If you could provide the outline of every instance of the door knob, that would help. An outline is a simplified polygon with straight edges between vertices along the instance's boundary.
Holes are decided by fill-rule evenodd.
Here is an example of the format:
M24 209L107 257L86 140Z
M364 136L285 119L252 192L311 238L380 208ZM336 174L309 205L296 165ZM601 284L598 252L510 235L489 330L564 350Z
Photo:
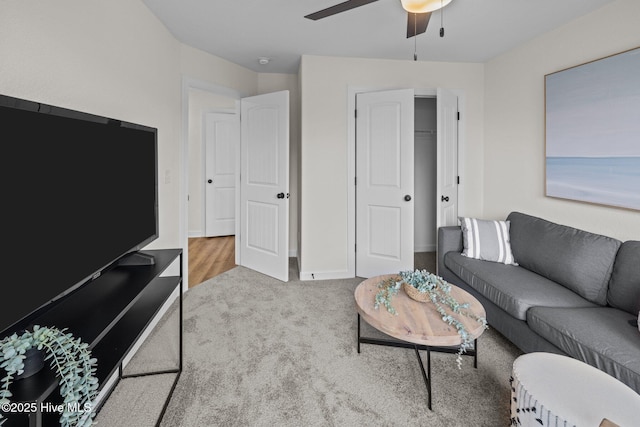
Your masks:
M443 202L447 202L449 201L449 197L448 196L444 197L446 196L441 196L441 201Z
M285 194L283 193L278 193L277 196L278 199L283 199L285 198Z
M411 196L409 195L405 195L404 198L404 200L408 202L409 201L411 200Z
M207 181L210 185L213 181L212 179L208 179Z

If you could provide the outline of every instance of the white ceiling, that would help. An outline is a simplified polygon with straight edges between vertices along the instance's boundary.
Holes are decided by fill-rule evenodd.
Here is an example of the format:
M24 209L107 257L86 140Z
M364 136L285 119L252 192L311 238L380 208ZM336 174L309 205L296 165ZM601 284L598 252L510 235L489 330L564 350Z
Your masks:
M402 8L399 0L382 0L316 21L305 19L306 15L336 4L345 0L142 0L147 6L181 42L258 72L297 74L301 54L412 60L416 46L419 61L484 62L522 43L609 3L614 0L454 0L444 10L445 38L439 37L441 19L440 12L434 12L426 32L416 38L406 39L406 13ZM258 57L267 57L272 60L266 65L259 65Z

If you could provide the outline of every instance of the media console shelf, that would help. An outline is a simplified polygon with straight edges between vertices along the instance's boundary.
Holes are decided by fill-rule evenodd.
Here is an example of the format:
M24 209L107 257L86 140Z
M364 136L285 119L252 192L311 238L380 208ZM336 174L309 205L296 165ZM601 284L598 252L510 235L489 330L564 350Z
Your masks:
M142 374L147 375L175 373L176 377L158 420L159 425L182 370L182 319L182 249L176 249L142 251L155 259L155 264L138 266L117 266L105 272L101 276L61 299L34 320L29 324L65 328L76 337L89 344L93 356L98 360L96 375L102 389L108 379L118 372L120 378L127 378L122 375L122 364L125 357L137 342L161 308L178 289L179 298L179 366L172 370ZM62 400L57 390L58 382L53 371L47 366L32 377L13 382L11 389L13 402L36 402L38 408L48 403L59 404ZM59 414L39 411L27 414L11 414L3 426L28 426L33 427L58 425ZM175 276L159 276L177 259L179 264L179 274Z

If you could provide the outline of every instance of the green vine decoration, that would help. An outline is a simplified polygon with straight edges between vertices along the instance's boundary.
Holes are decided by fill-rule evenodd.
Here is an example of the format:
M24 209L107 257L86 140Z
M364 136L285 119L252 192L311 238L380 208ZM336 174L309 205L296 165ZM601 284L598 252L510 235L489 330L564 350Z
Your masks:
M469 349L473 348L474 340L460 321L446 311L445 306L449 308L453 313L462 315L474 319L486 329L488 328L486 318L477 316L468 310L469 303L459 303L451 294L451 285L443 279L425 270L417 270L413 271L399 271L399 278L391 278L384 280L378 284L379 291L375 297L374 306L377 310L382 304L390 314L398 315L391 303L392 298L396 295L404 283L413 287L421 293L426 293L440 315L443 321L449 325L455 327L461 338L461 342L456 361L459 369L462 364L462 355Z
M16 376L23 374L25 354L28 350L34 348L45 353L45 360L50 360L50 365L58 377L60 384L59 390L63 400L63 405L59 406L61 414L60 419L60 425L64 427L78 426L85 427L92 425L95 414L90 408L97 395L98 381L95 376L97 360L93 358L87 344L78 339L74 338L72 334L54 327L46 327L34 326L32 331L26 331L19 335L15 333L5 338L0 341L0 368L4 369L6 374L0 381L0 406L5 407L10 407L12 394L9 389ZM0 426L6 421L0 412ZM35 409L35 405L30 408Z

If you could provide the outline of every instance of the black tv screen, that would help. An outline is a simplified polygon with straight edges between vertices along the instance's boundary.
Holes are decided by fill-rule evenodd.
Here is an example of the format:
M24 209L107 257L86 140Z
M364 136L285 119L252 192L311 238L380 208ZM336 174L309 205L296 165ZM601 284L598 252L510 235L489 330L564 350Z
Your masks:
M2 186L4 231L0 240L4 246L0 330L5 332L52 301L80 286L122 257L141 248L158 237L157 156L157 129L149 127L0 95L0 132L2 136Z

